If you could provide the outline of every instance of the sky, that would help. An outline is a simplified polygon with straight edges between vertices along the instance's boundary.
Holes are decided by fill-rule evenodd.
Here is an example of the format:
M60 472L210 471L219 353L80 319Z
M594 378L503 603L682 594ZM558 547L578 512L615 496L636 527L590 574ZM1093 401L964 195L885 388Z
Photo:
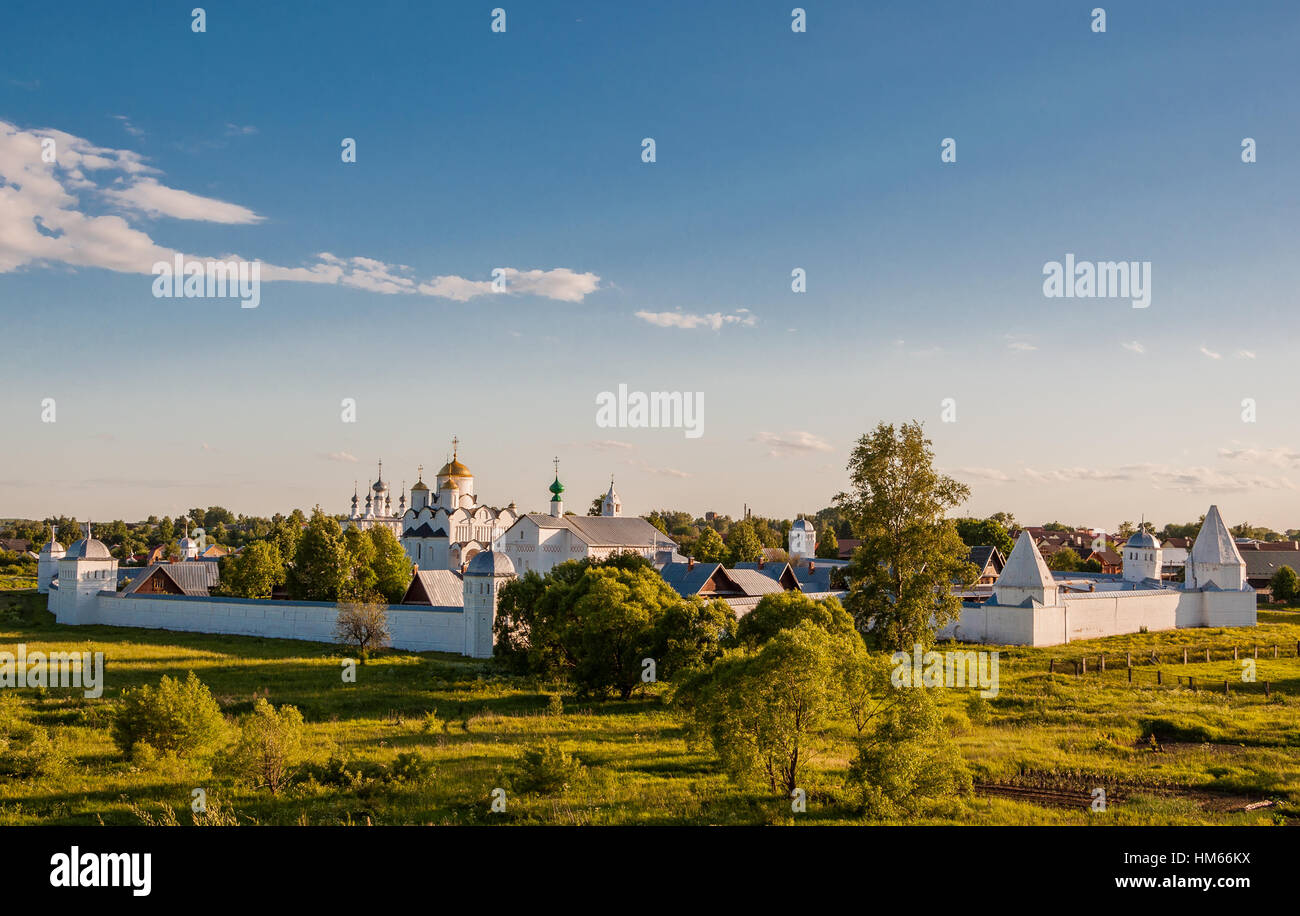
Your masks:
M939 467L972 488L962 515L1008 511L1027 524L1057 519L1111 530L1122 520L1192 521L1217 502L1227 522L1300 528L1300 396L1295 385L1298 96L1295 50L1300 8L1289 2L1107 4L1105 33L1093 31L1092 2L807 3L805 32L792 31L791 3L506 4L505 32L492 31L492 4L314 3L308 6L225 1L204 6L206 31L193 31L192 3L20 5L6 11L0 64L0 517L146 518L213 504L259 516L317 505L339 514L383 459L385 477L399 487L445 462L454 436L486 502L544 511L556 456L572 510L581 511L614 479L628 514L667 508L787 517L825 507L845 485L853 442L880 422L923 421ZM258 262L261 300L155 297L152 265L176 256ZM1044 265L1076 260L1150 262L1151 304L1044 296ZM702 431L598 426L597 396L618 389L702 394ZM1242 162L1242 139L1255 140L1256 162ZM956 162L941 161L944 138L955 140ZM792 291L794 269L806 272L806 292ZM343 162L343 139L355 140L355 162Z

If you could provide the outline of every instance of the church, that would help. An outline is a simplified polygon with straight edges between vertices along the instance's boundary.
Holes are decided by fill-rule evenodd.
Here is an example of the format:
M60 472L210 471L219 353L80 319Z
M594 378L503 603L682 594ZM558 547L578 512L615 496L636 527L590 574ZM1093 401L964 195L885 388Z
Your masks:
M501 552L510 559L519 575L531 570L543 574L568 559L603 558L615 552L632 551L660 564L671 560L676 544L643 519L622 517L622 503L611 479L599 517L564 515L563 488L558 476L558 458L553 482L549 488L549 513L522 513L513 502L501 509L479 502L474 474L459 459L459 440L452 439L452 456L435 475L431 486L423 480L423 465L418 468L417 482L411 487L409 507L405 492L400 492L395 514L388 482L383 481L381 461L378 479L368 487L363 509L354 486L350 515L342 524L363 529L385 525L397 535L411 563L421 570L462 570L477 554L490 550Z

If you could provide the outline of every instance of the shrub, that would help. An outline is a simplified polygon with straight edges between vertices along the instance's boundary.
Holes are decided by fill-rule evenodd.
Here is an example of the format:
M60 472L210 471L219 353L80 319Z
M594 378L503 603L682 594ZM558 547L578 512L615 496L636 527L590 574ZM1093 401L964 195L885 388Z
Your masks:
M241 719L238 738L230 759L233 768L238 774L275 794L288 783L292 767L301 747L303 732L303 718L296 707L286 704L277 709L264 698L259 698L252 712Z
M992 718L992 705L986 697L977 692L972 694L967 703L967 714L971 723L978 726L988 725Z
M580 761L563 750L555 739L549 739L536 748L525 749L511 783L518 792L548 794L565 791L571 782L581 775L583 767Z
M206 686L191 671L184 682L163 675L157 687L146 686L122 691L122 705L113 719L112 738L124 755L129 755L137 742L144 741L161 754L172 753L179 757L199 757L217 748L225 740L226 728L219 706Z
M424 734L433 734L437 732L445 732L448 724L438 716L436 709L426 712L421 722L421 729Z
M62 748L43 727L22 725L12 729L6 736L0 736L0 775L21 778L31 778L56 775L64 770L67 760Z
M387 769L387 776L391 781L412 782L418 782L426 780L433 774L433 761L416 752L404 752L399 754L394 761Z
M549 694L547 706L547 714L556 717L563 715L564 711L564 706L562 698L559 693Z

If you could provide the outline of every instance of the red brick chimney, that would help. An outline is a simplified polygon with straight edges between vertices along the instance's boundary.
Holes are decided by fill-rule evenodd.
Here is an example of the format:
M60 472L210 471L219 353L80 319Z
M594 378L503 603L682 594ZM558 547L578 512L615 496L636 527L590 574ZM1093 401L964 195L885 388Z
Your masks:
M688 558L688 571L692 570L695 564L695 558Z

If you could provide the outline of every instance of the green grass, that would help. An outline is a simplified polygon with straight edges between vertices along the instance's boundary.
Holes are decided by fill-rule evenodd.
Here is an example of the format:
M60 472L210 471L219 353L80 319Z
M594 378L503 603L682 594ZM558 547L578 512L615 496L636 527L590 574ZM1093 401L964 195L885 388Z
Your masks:
M383 652L357 670L357 684L342 683L342 648L316 643L103 627L60 627L45 610L42 595L0 593L0 649L103 651L106 671L104 697L86 700L79 690L14 690L21 719L47 728L70 760L62 772L26 779L0 777L0 824L133 824L170 806L186 824L192 789L198 788L245 824L711 824L864 823L843 781L853 746L847 734L826 735L810 775L808 813L791 815L789 802L758 786L737 786L721 774L709 749L691 747L656 691L627 702L579 700L560 685L499 675L491 664L440 653ZM1262 612L1260 626L1250 630L1183 630L1096 640L1047 649L1003 648L1000 657L1001 689L985 727L964 724L968 691L940 691L940 701L954 715L954 736L978 783L1032 794L1026 799L983 794L937 805L918 822L976 824L1264 824L1300 820L1300 660L1260 658L1257 679L1272 681L1273 698L1258 689L1222 696L1222 679L1241 677L1231 658L1204 663L1205 646L1218 654L1259 644L1294 647L1300 636L1300 613ZM205 681L229 717L250 710L257 696L298 706L307 721L308 756L319 763L334 754L381 764L414 749L434 760L429 780L348 788L302 783L276 797L240 784L201 765L133 766L112 743L107 724L120 690L192 671ZM519 796L509 786L521 753L550 737L581 760L584 769L564 793ZM1142 665L1142 685L1129 688L1123 666L1124 653L1149 656L1153 648L1170 659L1161 669L1219 681L1218 692L1146 684L1154 666ZM1105 814L1041 803L1037 790L1087 792L1103 786L1113 801ZM1048 659L1095 658L1107 652L1106 673L1047 674ZM507 813L490 812L490 794L497 786L508 789ZM1182 645L1202 649L1202 662L1181 666ZM1244 803L1273 799L1273 807L1244 813ZM440 724L428 731L424 717L435 710ZM557 691L565 694L557 715L549 699Z

